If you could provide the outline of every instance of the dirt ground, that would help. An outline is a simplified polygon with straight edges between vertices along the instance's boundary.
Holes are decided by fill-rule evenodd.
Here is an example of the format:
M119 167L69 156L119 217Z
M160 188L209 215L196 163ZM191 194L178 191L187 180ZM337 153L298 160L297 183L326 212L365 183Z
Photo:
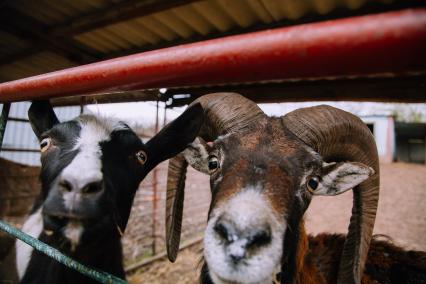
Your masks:
M426 167L421 165L394 163L394 164L381 164L381 188L379 204L374 233L388 235L395 243L408 249L421 250L426 251L426 208L424 200L426 199ZM198 283L202 245L200 243L180 252L177 260L173 265L164 258L142 268L134 274L127 276L131 284L143 283L164 284L169 283L185 284ZM313 200L305 216L307 231L314 235L321 232L335 232L346 233L352 206L352 193L348 192L339 196L333 197L318 197ZM336 215L335 212L342 212Z
M153 284L170 284L168 283L185 284L198 283L198 278L201 267L200 263L202 255L202 243L200 242L195 245L181 251L180 252L175 263L171 263L165 258L155 262L142 268L135 273L127 277L127 280L132 284L146 283Z

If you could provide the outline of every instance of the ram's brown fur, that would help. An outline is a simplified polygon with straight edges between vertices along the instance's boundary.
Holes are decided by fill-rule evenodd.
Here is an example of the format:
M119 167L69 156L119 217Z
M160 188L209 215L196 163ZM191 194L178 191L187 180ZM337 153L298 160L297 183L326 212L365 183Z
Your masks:
M236 241L227 239L226 228L216 230L215 224L225 226L220 218L210 213L239 194L252 190L258 193L263 197L254 196L251 200L264 199L273 212L268 218L277 220L283 225L274 227L278 231L285 227L281 260L281 283L319 283L375 283L381 279L386 283L401 283L385 277L386 273L391 273L397 264L404 265L420 279L425 279L425 266L412 266L423 258L422 253L397 254L402 250L390 244L374 241L368 254L379 196L379 167L377 150L372 134L360 119L349 113L327 106L321 106L296 110L280 118L268 117L252 102L235 93L208 94L196 100L204 107L206 121L198 136L208 142L214 141L207 154L220 157L220 153L224 155L220 168L211 173L212 201L209 214L210 235L217 238L219 244L224 246ZM302 217L315 193L307 189L307 179L312 175L322 178L332 171L330 166L336 171L328 177L331 182L325 185L327 195L338 194L339 173L352 178L364 175L359 181L341 190L353 188L354 206L347 236L331 235L320 235L314 238L306 235ZM192 159L190 154L184 153L171 160L169 166L166 230L169 260L174 261L178 250L183 203L183 195L186 165L183 154L188 162ZM231 263L229 259L235 256L229 254L224 258L216 257L217 248L212 240L211 262L221 259L218 270ZM242 278L236 278L225 270L226 277L217 281L229 283L233 281L250 282L239 269L235 269ZM229 230L238 240L247 236L247 232L237 226ZM213 283L209 276L209 268L204 264L202 278L203 283ZM255 223L251 229L268 232L263 223ZM349 172L338 172L339 164L348 167ZM392 261L385 258L386 254L397 255ZM242 215L255 211L245 209ZM269 265L267 271L273 273L274 269ZM358 168L369 174L356 172ZM399 275L398 281L406 279ZM274 254L270 250L265 255ZM412 257L410 261L403 256ZM252 220L257 220L254 214Z

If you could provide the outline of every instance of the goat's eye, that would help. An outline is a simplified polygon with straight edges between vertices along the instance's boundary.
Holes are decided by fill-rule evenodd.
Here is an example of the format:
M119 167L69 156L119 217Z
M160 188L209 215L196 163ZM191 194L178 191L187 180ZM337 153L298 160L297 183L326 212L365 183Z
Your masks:
M51 144L51 138L44 138L40 143L40 150L43 154L45 152L50 148Z
M308 182L307 183L307 187L309 191L313 193L318 187L319 185L319 178L316 176L309 178Z
M147 159L147 153L146 155L145 151L141 150L136 153L136 157L140 164L143 165L146 163Z
M215 171L219 168L219 162L217 157L215 156L210 156L209 159L208 164L209 172L211 173Z

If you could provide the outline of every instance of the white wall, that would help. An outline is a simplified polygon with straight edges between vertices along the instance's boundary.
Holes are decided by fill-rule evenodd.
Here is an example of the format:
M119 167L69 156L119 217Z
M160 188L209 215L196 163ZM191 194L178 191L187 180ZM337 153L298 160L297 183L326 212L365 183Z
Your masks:
M395 141L394 122L393 117L387 116L364 116L360 118L367 124L374 124L374 135L380 159L381 162L388 163L392 162L395 150Z

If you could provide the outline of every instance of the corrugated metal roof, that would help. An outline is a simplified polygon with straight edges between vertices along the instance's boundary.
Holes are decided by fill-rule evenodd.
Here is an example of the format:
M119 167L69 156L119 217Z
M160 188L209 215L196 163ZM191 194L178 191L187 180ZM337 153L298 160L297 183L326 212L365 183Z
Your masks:
M0 14L0 82L12 80L132 53L216 37L255 30L299 23L349 15L396 8L419 2L415 0L234 0L167 0L144 1L128 0L90 0L66 1L44 0L36 1L24 0L4 1Z
M88 45L100 52L105 53L158 44L162 42L170 42L178 39L182 40L187 39L195 35L206 36L212 33L225 33L234 29L245 28L261 23L265 24L278 23L285 20L290 21L299 19L308 13L319 14L326 14L339 7L345 7L349 9L356 9L362 6L368 0L348 0L344 1L330 0L303 1L299 0L234 0L230 1L220 0L204 0L181 6L165 11L100 28L75 36L76 40L83 44Z
M45 0L32 1L24 0L16 0L11 4L16 9L30 17L35 19L47 25L51 26L63 23L65 21L76 17L83 14L92 12L106 7L112 3L110 2L119 2L121 1L93 0L88 1L82 0L65 1Z
M58 70L76 66L76 64L65 58L53 52L48 51L44 51L22 59L7 65L0 66L0 76L6 80L12 80L14 79L28 77L36 74L40 74L50 72L53 70Z

